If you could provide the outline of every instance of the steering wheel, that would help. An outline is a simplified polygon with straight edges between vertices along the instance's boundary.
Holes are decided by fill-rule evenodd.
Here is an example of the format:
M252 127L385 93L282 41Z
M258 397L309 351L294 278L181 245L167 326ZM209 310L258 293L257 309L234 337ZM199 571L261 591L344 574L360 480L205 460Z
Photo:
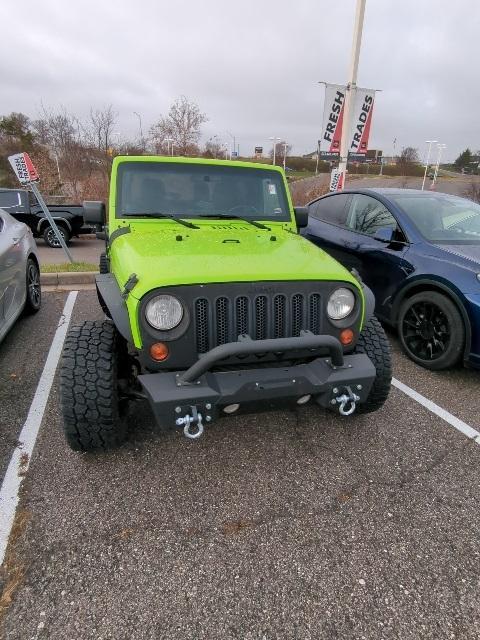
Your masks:
M227 213L231 213L233 214L236 210L241 209L245 212L248 210L252 213L258 214L259 212L254 205L236 205L228 210Z

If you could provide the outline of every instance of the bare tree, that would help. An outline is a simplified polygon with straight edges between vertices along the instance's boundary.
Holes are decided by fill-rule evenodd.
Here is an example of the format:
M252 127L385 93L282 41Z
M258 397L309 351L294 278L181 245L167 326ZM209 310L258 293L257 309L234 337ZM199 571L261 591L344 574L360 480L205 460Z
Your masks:
M42 106L42 110L40 114L40 118L33 122L33 128L36 134L38 142L46 146L50 146L60 153L65 153L72 143L79 140L80 134L80 124L76 117L66 111L65 107L61 107L59 111L55 112Z
M219 158L224 156L225 151L225 147L220 141L217 135L214 135L206 141L204 155L210 158Z
M110 149L112 149L113 143L113 134L117 119L117 114L113 109L112 104L102 110L90 108L90 120L89 124L86 128L86 137L91 146L107 156L111 155Z
M397 163L397 167L399 168L401 175L405 176L411 174L411 170L413 166L419 163L419 159L418 150L412 147L405 147L398 158Z
M283 164L285 156L287 156L291 153L292 146L285 141L280 141L275 144L275 156L276 164ZM273 146L270 152L270 156L273 160Z
M172 105L167 116L162 116L159 120L150 130L150 134L157 151L165 152L169 140L173 141L174 148L176 153L182 155L188 155L198 151L198 143L201 131L200 130L202 124L207 121L206 115L201 112L197 104L189 100L184 96L180 96Z
M84 125L72 114L63 107L56 111L42 107L40 117L32 124L37 138L50 157L52 162L48 163L44 153L39 155L40 161L45 168L50 167L50 171L54 171L58 187L63 186L66 193L77 201L81 199L83 191L83 185L95 168L85 141Z

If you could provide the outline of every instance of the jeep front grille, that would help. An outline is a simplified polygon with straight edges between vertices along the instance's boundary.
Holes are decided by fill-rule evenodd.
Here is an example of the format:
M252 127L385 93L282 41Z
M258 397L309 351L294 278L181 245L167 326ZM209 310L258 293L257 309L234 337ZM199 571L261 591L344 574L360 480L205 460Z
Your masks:
M319 335L321 331L321 297L318 292L311 293L278 293L274 294L242 295L233 298L223 295L214 299L205 297L197 298L194 303L194 322L197 353L204 353L216 346L237 340L239 335L247 334L253 339L259 340L263 339L299 336L302 330L308 330Z

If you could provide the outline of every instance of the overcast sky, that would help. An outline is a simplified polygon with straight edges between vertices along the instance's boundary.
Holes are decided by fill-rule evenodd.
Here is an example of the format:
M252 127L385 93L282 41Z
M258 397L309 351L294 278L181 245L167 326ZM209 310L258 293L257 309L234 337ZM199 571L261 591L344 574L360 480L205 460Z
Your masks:
M112 2L97 0L2 0L0 10L2 25L0 43L0 115L18 110L36 118L41 102L52 109L62 105L84 118L92 105L100 108L111 103L118 113L118 129L125 137L138 135L138 120L133 111L140 112L145 132L181 93L196 101L209 120L203 127L203 140L214 134L228 141L227 130L235 134L242 154L251 154L255 145L268 147L268 137L274 135L287 139L298 154L313 150L320 133L324 91L318 80L343 83L347 76L356 0L116 0ZM480 90L479 75L480 0L367 0L358 82L360 86L379 88L372 124L370 148L381 148L387 156L392 153L393 138L397 138L397 151L405 146L417 146L422 154L425 140L432 138L447 143L446 158L455 158L464 147L480 148Z

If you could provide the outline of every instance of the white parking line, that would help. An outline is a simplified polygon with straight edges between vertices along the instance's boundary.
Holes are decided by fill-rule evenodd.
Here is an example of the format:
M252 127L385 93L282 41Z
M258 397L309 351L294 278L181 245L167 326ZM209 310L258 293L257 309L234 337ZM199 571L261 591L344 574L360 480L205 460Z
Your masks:
M73 310L78 291L71 291L68 296L55 334L34 396L25 422L19 437L19 443L14 450L0 490L0 566L2 566L19 499L19 491L24 476L28 468L47 403Z
M478 444L480 444L480 432L479 432L469 425L419 393L393 377L392 384L394 386L449 424L472 440Z

